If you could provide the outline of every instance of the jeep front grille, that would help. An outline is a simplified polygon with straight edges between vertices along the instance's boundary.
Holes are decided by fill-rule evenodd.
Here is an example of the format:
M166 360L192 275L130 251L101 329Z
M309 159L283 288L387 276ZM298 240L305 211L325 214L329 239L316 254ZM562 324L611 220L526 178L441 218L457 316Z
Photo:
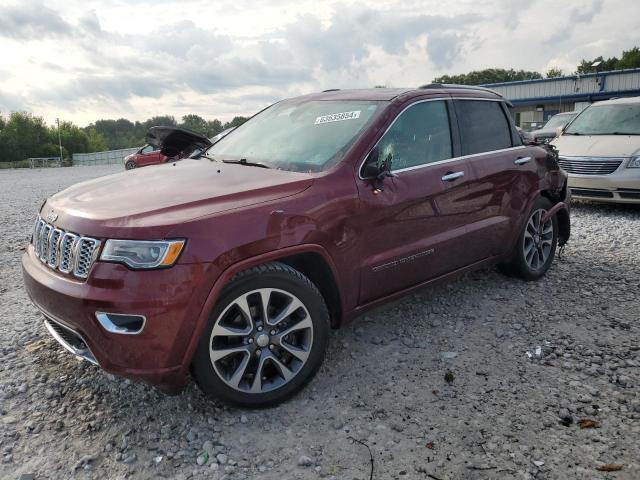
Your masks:
M33 230L32 243L35 254L45 265L64 274L71 274L78 278L87 278L90 269L97 256L101 241L92 238L77 235L54 227L38 217Z

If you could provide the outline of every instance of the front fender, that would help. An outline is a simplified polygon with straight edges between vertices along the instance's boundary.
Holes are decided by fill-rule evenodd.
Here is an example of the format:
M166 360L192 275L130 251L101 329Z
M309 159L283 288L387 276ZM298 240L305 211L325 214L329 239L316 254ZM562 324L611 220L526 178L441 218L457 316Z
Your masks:
M321 245L313 244L303 244L272 251L238 261L221 272L212 287L199 316L194 329L183 359L182 366L185 372L188 370L198 345L201 336L207 324L210 313L214 307L223 289L236 274L244 270L269 262L304 253L315 253L321 255L331 270L339 290L341 279L337 274L337 270L332 258L328 253ZM343 301L341 307L344 311L345 307Z

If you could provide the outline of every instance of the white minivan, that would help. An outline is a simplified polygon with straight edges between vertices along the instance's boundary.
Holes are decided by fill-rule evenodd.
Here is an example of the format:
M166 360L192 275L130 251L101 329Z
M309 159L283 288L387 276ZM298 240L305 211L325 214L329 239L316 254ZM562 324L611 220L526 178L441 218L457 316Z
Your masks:
M591 105L585 109L564 128L560 136L551 142L559 151L559 162L562 168L569 173L568 185L574 198L623 203L640 203L640 97L630 97L599 102Z

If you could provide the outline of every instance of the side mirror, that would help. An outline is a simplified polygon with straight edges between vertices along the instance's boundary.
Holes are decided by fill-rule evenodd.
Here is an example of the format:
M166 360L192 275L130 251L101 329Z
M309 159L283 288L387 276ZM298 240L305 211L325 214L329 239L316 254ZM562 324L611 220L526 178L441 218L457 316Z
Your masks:
M555 136L557 137L561 136L564 130L564 127L557 127L555 132Z
M379 158L379 151L377 145L370 153L366 160L362 173L362 177L365 179L373 179L377 178L380 173Z
M369 155L365 163L362 174L363 178L368 179L377 179L381 180L386 177L391 177L395 176L392 172L392 154L388 153L387 157L382 161L380 161L380 155L378 147L375 147Z

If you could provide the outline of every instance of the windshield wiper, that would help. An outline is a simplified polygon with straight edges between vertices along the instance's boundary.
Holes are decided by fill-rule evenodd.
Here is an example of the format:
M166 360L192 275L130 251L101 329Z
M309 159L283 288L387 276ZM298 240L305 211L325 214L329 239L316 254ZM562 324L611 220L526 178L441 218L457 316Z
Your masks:
M246 158L242 158L237 160L226 159L222 160L225 163L234 164L238 164L248 166L253 166L263 168L272 168L262 163L254 162L249 162Z

